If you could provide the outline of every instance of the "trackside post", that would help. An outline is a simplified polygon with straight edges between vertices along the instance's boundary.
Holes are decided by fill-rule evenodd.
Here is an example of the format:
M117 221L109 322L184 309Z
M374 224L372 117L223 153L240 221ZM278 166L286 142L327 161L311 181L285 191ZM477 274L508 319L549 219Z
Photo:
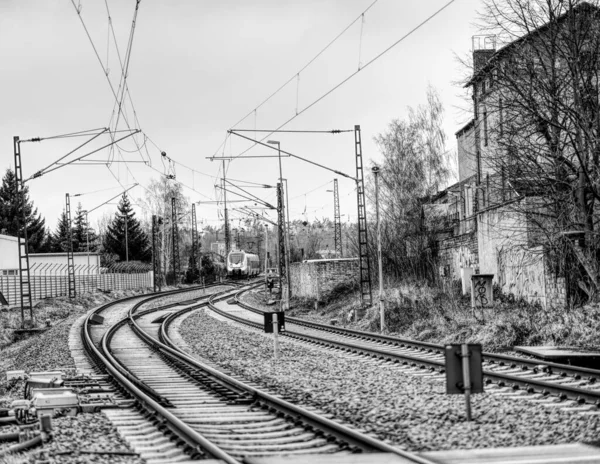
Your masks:
M465 404L467 421L471 421L471 393L480 393L484 391L483 386L482 357L480 344L452 344L445 347L446 390L448 394L457 394L464 393L465 397Z
M278 336L279 332L285 331L285 313L281 312L264 312L264 329L265 333L273 333L274 339L274 359L277 360L279 356L279 343Z

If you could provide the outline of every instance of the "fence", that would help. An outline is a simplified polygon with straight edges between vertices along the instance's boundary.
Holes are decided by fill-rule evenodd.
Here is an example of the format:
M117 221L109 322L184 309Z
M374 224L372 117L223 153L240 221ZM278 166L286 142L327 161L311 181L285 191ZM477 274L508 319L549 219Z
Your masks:
M111 268L100 268L93 266L80 265L75 267L75 289L77 295L99 291L121 290L148 287L152 287L152 272L145 268L130 268L125 272L117 272L124 270L117 267ZM31 266L30 273L31 292L33 300L69 295L69 282L67 265L57 264L45 264L40 266ZM4 276L0 274L0 290L10 305L20 304L20 283L18 275Z

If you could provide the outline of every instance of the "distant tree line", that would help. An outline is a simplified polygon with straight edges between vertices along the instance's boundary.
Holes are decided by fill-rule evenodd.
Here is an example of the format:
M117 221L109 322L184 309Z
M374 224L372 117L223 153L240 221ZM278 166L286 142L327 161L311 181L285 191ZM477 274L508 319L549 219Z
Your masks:
M107 230L100 236L89 224L81 203L78 204L70 226L64 209L59 217L56 229L52 231L46 227L45 219L41 216L29 197L29 188L25 186L22 193L22 201L18 201L16 193L16 176L10 168L6 170L0 186L0 234L18 236L18 225L25 219L30 253L67 252L69 248L69 229L71 229L73 248L73 252L101 252L103 266L119 261L138 261L147 262L151 260L151 252L149 239L133 210L129 198L124 194L121 199L114 216L107 226Z

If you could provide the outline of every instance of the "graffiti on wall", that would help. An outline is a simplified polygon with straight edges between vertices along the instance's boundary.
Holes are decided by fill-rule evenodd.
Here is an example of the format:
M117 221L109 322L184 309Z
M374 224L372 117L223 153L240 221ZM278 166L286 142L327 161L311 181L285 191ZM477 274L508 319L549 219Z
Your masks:
M531 302L538 301L545 305L545 277L543 257L541 248L524 249L520 247L503 247L497 250L498 272L498 282L501 288L504 293L511 293L517 297L522 297Z

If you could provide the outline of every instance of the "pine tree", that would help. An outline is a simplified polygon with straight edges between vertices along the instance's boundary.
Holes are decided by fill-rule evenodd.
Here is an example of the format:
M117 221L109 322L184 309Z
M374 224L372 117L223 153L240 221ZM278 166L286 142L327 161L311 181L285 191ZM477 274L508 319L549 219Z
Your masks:
M89 223L86 222L86 215L82 207L81 203L79 203L77 209L73 227L74 252L86 252L88 242L89 240L89 251L94 253L97 249L97 234L93 228L89 227Z
M17 223L22 221L22 214L24 209L27 230L29 250L31 253L43 251L47 236L47 232L45 226L45 221L34 207L28 196L28 187L24 187L23 192L24 197L23 206L18 204L16 192L16 177L14 173L11 169L7 169L2 181L0 188L0 233L14 236L18 235Z
M51 246L53 252L67 252L69 249L68 243L69 237L69 227L66 212L63 210L59 219L55 233L52 235Z
M113 253L119 256L120 261L126 261L126 242L128 247L128 256L129 260L149 261L151 258L151 253L149 240L136 217L129 200L125 193L118 205L118 210L104 237L104 248L106 252ZM127 228L127 234L124 232Z

